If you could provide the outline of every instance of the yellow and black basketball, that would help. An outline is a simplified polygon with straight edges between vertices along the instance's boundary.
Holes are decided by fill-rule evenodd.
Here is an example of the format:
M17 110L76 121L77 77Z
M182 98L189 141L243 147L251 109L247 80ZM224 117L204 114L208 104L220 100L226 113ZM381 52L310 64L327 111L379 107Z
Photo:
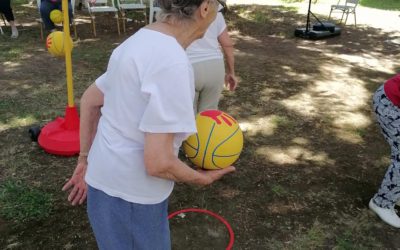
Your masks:
M230 166L238 159L243 147L243 135L241 130L237 121L229 115L219 110L207 110L200 113L196 116L197 133L189 137L183 144L183 148L189 160L195 165L204 169L221 169Z

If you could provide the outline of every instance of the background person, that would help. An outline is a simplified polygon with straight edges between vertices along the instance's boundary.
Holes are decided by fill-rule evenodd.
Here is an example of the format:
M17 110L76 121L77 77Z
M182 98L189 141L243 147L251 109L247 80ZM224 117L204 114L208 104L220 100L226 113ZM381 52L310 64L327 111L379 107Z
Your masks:
M36 1L41 1L40 7L40 11L41 17L45 26L45 29L52 32L56 30L56 26L55 25L50 18L50 12L53 10L57 9L61 11L62 11L62 0L38 0ZM68 0L69 18L70 22L72 22L73 14L72 9L71 0Z
M11 36L11 38L17 38L19 35L18 30L16 26L12 9L10 0L0 0L0 12L3 13L8 23L10 24L12 33Z
M193 112L194 82L192 68L184 49L191 43L202 36L216 16L218 4L217 0L159 0L161 11L158 21L141 29L115 49L110 58L107 71L101 76L85 92L81 100L80 151L77 166L70 180L64 185L63 190L70 190L68 199L73 205L83 203L87 193L88 200L87 209L90 222L100 249L170 249L170 234L168 220L168 198L176 181L200 185L210 184L230 172L234 171L234 167L213 171L195 171L177 158L179 148L183 140L196 131L195 117Z
M195 78L196 93L194 103L194 109L196 113L209 109L218 109L218 104L224 84L224 82L228 89L232 91L236 89L238 82L235 75L234 62L234 53L233 43L228 33L226 24L223 16L221 12L227 8L223 2L224 6L220 5L217 17L208 29L203 38L197 40L190 45L186 51L189 58L193 66ZM224 55L225 56L226 70L224 63Z
M386 173L378 191L369 202L369 208L373 211L385 222L393 227L400 228L400 220L394 208L396 202L400 200L400 107L400 73L398 75L386 81L384 85L380 86L373 96L373 106L379 126L384 137L391 147L391 163Z

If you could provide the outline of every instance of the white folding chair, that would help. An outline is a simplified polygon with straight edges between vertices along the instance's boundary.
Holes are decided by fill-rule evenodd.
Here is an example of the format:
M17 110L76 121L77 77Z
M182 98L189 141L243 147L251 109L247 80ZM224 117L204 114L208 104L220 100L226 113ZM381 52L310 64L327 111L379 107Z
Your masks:
M161 10L161 8L159 6L158 0L149 0L149 7L150 11L149 16L149 24L151 24L154 20L154 16L157 12Z
M342 13L341 20L340 18L340 23L342 23L343 18L346 13L345 23L346 25L349 14L353 14L354 16L354 24L356 27L356 8L359 2L359 0L345 0L345 1L344 5L339 3L342 0L339 0L337 4L335 5L331 5L331 7L328 20L329 18L330 20L332 12L338 12Z
M120 28L119 23L118 10L116 6L115 5L114 0L96 0L93 4L92 2L91 4L89 0L86 0L85 3L90 16L93 28L93 33L96 38L95 14L98 13L113 13L117 23L118 33L120 36ZM110 5L109 1L110 2L112 3Z
M41 36L42 41L44 38L44 25L43 21L41 17L40 8L41 4L41 0L36 0L37 5L39 14L39 18L36 19L40 26ZM76 24L74 18L72 18L72 23L74 30L74 37L77 38L77 33ZM75 4L75 0L71 0L72 9L72 13L75 18L75 7L74 9Z
M123 24L123 31L126 32L126 29L125 24L127 20L126 15L127 12L130 11L142 11L144 15L145 21L147 23L146 9L146 5L143 2L143 0L117 0L118 9L120 10L122 22Z
M158 0L149 0L149 7L150 11L149 16L149 24L151 24L154 20L155 15L159 10L160 12L161 8L159 6Z

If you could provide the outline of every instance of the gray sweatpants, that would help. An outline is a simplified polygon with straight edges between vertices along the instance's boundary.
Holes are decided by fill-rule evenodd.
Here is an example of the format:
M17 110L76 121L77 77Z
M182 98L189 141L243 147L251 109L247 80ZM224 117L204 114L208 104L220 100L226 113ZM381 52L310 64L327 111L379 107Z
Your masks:
M214 59L201 62L195 63L193 65L195 80L195 89L194 110L196 114L199 112L210 109L218 109L218 105L221 93L223 89L224 84L225 70L224 63L223 59Z
M400 151L399 147L400 143L400 108L396 106L389 100L384 92L383 85L375 92L373 99L373 106L377 120L381 128L382 134L391 147L391 163L387 170L378 192L374 195L373 200L378 207L387 208L392 208L400 198Z

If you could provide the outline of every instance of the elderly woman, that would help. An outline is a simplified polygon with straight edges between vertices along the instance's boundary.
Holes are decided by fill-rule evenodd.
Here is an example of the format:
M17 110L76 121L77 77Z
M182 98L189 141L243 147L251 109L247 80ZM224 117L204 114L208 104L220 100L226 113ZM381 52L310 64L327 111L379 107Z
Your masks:
M208 185L236 169L232 166L222 170L210 171L197 171L184 164L177 156L179 147L184 139L189 135L196 132L195 119L193 110L194 82L191 65L185 53L185 48L196 39L201 38L217 14L218 0L159 0L162 11L158 17L158 21L141 29L115 49L110 58L107 71L94 82L85 92L81 101L81 150L76 168L70 180L64 185L63 190L71 190L68 199L73 205L83 203L87 195L88 200L87 209L90 222L100 249L170 249L170 235L167 217L168 198L172 191L175 181L200 185Z
M195 90L194 109L196 113L209 109L218 109L218 105L224 83L227 88L232 91L236 89L238 82L235 75L234 62L234 53L233 43L228 33L226 24L222 13L226 8L225 3L221 2L224 4L219 7L219 12L216 18L209 27L203 38L197 40L190 45L186 51L189 58L193 66L195 79ZM225 56L226 70L224 64L224 58Z

